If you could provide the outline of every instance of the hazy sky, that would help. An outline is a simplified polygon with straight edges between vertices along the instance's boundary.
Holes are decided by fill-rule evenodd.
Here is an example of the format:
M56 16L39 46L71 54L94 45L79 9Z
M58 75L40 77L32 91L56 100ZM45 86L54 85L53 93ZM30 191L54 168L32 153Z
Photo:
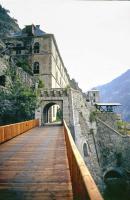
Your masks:
M48 33L52 33L55 35L62 58L70 76L75 78L79 84L80 87L85 91L95 86L103 84L110 81L130 68L130 2L126 1L95 1L86 1L56 0L0 0L1 4L7 9L9 9L11 16L17 19L21 28L28 24L40 24L42 29L43 30Z

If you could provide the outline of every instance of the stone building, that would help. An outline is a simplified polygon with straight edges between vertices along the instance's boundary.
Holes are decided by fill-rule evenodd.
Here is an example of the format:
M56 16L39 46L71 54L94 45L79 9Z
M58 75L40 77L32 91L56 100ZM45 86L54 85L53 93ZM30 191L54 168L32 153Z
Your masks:
M58 48L55 38L53 34L48 34L41 30L39 25L33 26L35 25L28 25L22 30L14 34L13 34L9 37L4 38L3 40L6 45L7 52L9 52L9 53L17 65L26 65L27 62L27 64L30 72L32 72L34 77L37 83L40 79L43 83L45 89L58 88L66 88L69 84L70 81L69 76L63 62L60 54ZM56 120L56 115L58 107L58 106L55 105L50 109L49 120L52 121Z
M93 90L88 91L86 95L86 98L89 103L90 101L93 106L94 104L100 102L100 95L99 90L95 89L91 89Z

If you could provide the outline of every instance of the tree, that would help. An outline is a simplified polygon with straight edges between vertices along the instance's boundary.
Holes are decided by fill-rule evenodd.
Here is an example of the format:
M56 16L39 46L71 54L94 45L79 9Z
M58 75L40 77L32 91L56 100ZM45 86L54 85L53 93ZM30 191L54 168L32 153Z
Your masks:
M0 116L0 125L6 124L19 122L22 121L29 120L34 118L35 110L37 106L38 98L36 90L33 88L31 88L20 81L19 77L15 74L15 69L9 69L7 73L11 80L6 89L0 91L0 109L1 107Z
M56 116L56 121L61 121L62 119L63 114L60 108L58 108Z

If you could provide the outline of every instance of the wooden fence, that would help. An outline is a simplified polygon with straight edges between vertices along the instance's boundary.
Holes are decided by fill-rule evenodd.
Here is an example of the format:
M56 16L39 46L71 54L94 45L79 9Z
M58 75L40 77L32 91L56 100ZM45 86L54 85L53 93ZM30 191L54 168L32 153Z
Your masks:
M35 120L31 120L23 122L13 124L2 126L0 126L0 143L2 143L13 138L14 137L15 137L33 128L37 126L39 126L39 120L35 119L37 120L33 119Z
M66 143L67 149L67 153L69 164L71 178L73 191L74 197L75 200L103 200L103 198L100 193L89 171L85 164L83 159L80 154L74 142L69 129L68 128L64 120L64 130Z

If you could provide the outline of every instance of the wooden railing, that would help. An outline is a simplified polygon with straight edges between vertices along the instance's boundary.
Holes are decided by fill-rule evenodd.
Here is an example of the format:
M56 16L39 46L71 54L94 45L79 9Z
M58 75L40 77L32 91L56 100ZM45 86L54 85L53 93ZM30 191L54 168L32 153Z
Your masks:
M31 120L23 122L7 125L3 126L0 126L0 143L2 143L6 141L12 139L10 138L16 137L16 136L21 134L37 126L39 126L39 120Z
M71 178L73 191L74 197L75 200L103 200L103 198L100 193L89 171L85 164L83 159L80 154L74 142L69 129L68 128L64 120L64 130L66 143L67 149L67 153L69 164Z

